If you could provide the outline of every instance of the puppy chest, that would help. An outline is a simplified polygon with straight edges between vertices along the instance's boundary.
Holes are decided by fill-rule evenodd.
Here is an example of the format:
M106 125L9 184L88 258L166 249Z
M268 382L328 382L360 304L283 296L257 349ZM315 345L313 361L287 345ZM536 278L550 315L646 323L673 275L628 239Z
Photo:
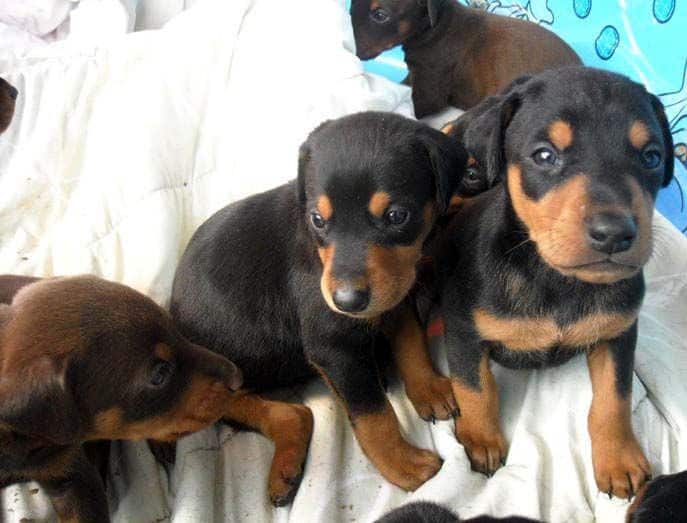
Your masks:
M476 330L483 340L499 343L510 350L546 350L555 347L569 347L573 348L589 346L601 340L607 340L615 338L630 328L636 319L637 311L620 313L614 312L600 312L591 314L565 325L560 325L551 316L529 317L501 316L477 307L473 312L473 318Z

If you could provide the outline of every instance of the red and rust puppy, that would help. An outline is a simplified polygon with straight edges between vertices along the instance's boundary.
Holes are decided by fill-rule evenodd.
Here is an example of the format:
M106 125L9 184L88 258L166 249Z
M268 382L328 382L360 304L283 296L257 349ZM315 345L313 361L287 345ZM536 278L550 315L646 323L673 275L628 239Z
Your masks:
M396 340L407 358L425 350L409 349L407 345L424 343L422 330L402 304L413 283L424 242L437 216L445 211L454 187L464 170L466 158L461 148L447 136L415 121L393 114L368 112L324 123L313 132L301 147L298 180L227 206L204 223L191 239L175 276L171 311L186 336L234 360L242 368L247 388L257 391L287 386L319 372L347 411L362 450L389 481L407 490L414 490L438 471L442 462L434 453L416 448L403 439L395 414L384 392L374 353L384 334ZM304 406L265 401L252 393L232 400L233 420L257 429L275 441L275 453L268 485L270 498L277 506L289 502L296 490L311 435L312 415ZM455 412L449 380L443 389L449 412Z
M506 87L514 78L562 66L581 64L580 59L568 45L553 33L534 23L514 18L496 15L485 11L461 5L456 0L351 0L351 14L358 56L362 59L372 59L386 49L402 44L409 73L406 81L411 87L416 116L421 117L434 113L450 105L464 109L470 108L488 96L496 94Z
M12 119L14 112L16 99L18 95L18 91L4 79L0 78L0 134L6 130Z
M687 470L683 472L669 475L662 475L647 484L638 492L635 500L628 510L626 523L678 523L687 521L687 503L685 499L687 492Z
M175 328L168 314L148 298L128 287L90 276L39 279L19 276L0 276L0 368L0 485L33 480L40 484L51 499L60 521L102 523L110 520L103 484L97 470L85 456L82 444L96 440L153 438L157 440L172 441L187 433L203 429L223 416L232 391L241 386L241 373L233 363L186 340Z
M507 444L500 429L496 385L488 364L491 359L516 369L559 364L582 352L587 357L594 396L588 418L595 476L600 491L630 498L650 476L650 467L631 430L630 400L638 313L645 289L642 268L652 254L652 214L657 191L670 182L673 172L672 140L661 102L641 86L619 75L583 67L571 67L543 73L513 87L472 121L465 132L468 137L475 131L485 146L470 151L488 171L490 178L505 180L462 207L428 250L437 262L449 365L455 395L462 412L455 429L475 469L491 475L505 460Z

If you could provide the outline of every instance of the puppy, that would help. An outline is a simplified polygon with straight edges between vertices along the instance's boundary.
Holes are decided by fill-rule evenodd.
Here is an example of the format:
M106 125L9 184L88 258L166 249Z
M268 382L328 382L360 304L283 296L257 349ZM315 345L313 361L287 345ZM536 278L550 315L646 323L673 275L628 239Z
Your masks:
M490 359L515 369L559 364L581 353L587 357L594 396L588 418L595 478L600 490L629 499L650 476L650 467L631 430L630 399L638 313L644 293L642 268L652 254L651 224L655 197L660 187L668 185L673 175L672 139L662 104L641 86L619 75L589 68L571 67L541 74L512 87L472 120L465 131L467 143L481 142L483 146L469 151L494 179L505 180L462 207L428 249L436 263L446 343L454 393L462 412L455 429L475 469L491 475L506 459L506 443L500 428L496 384L489 368Z
M532 22L497 15L461 5L456 0L351 0L351 14L358 57L364 60L373 58L386 49L402 44L409 73L405 82L411 86L416 116L420 118L438 111L449 105L468 110L488 96L496 94L506 87L514 78L562 66L581 64L580 59L568 45L553 33Z
M428 502L414 502L395 509L376 521L376 523L460 523L458 522L470 523L536 523L534 520L518 517L495 518L487 516L481 516L465 520L461 519L450 511L434 503Z
M147 297L125 286L89 276L40 279L18 276L0 276L0 296L4 304L0 306L0 485L36 480L50 497L60 522L74 521L100 523L109 521L109 512L102 481L96 469L85 456L82 444L96 440L153 438L157 440L172 441L187 433L203 429L220 418L233 390L239 388L242 382L240 371L228 360L188 341L176 330L168 314Z
M2 134L8 127L12 119L14 112L16 99L18 95L18 91L4 79L0 78L0 134Z
M687 521L687 504L684 497L687 492L687 470L680 473L660 476L645 485L638 493L627 514L627 523L675 523Z
M427 365L422 330L403 302L414 281L424 242L437 216L445 211L450 197L465 168L466 155L450 138L422 124L394 114L369 112L357 114L321 124L301 147L298 174L296 181L227 206L205 222L193 236L181 260L174 282L171 311L186 336L235 361L243 370L246 387L255 392L289 385L319 373L347 411L362 450L387 480L407 490L415 489L439 470L442 462L434 453L411 446L401 435L397 418L383 390L374 352L386 337L397 344L405 359L419 352ZM287 504L295 494L312 431L312 415L306 407L264 400L248 392L231 401L232 420L258 430L276 442L268 489L273 504ZM456 412L449 381L440 389L451 413Z

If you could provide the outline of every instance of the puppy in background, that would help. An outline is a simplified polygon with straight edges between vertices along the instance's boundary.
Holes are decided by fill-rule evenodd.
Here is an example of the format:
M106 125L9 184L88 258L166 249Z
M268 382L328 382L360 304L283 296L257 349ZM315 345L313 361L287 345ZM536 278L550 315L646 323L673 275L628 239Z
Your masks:
M15 88L4 79L0 78L0 134L4 132L9 126L13 116L15 107L16 99L18 95L17 89Z
M350 8L358 57L364 60L373 58L390 48L402 43L409 74L404 83L411 85L415 113L418 119L436 112L449 105L462 109L469 109L487 97L498 93L517 77L563 66L581 64L579 57L565 42L553 33L532 22L498 15L459 4L456 0L352 0Z
M20 276L0 276L0 383L0 486L36 480L50 498L60 522L101 523L110 521L107 501L101 476L84 452L83 443L114 439L147 439L173 441L186 434L203 429L221 418L234 390L242 385L241 373L233 363L185 339L176 329L167 313L148 298L128 287L91 276L42 279Z

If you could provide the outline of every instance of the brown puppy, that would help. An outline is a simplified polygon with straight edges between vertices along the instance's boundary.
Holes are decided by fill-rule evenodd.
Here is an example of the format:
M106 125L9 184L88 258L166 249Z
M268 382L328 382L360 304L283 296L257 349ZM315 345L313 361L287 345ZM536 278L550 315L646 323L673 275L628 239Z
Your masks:
M461 5L454 0L352 0L351 13L358 57L365 60L373 58L385 50L402 43L409 74L405 82L412 86L416 117L422 117L434 113L449 105L464 109L472 107L488 96L498 93L516 77L562 66L580 64L580 59L568 45L553 33L532 22L498 15Z
M3 133L9 125L12 119L14 111L16 98L17 98L18 92L15 88L2 78L0 78L0 133Z
M204 428L220 418L233 390L242 386L241 372L230 361L188 341L178 333L167 313L148 298L128 287L91 276L40 279L20 276L0 276L0 297L5 303L0 306L0 485L36 480L51 498L60 522L109 522L109 512L101 478L82 450L82 443L96 440L152 438L167 441Z

